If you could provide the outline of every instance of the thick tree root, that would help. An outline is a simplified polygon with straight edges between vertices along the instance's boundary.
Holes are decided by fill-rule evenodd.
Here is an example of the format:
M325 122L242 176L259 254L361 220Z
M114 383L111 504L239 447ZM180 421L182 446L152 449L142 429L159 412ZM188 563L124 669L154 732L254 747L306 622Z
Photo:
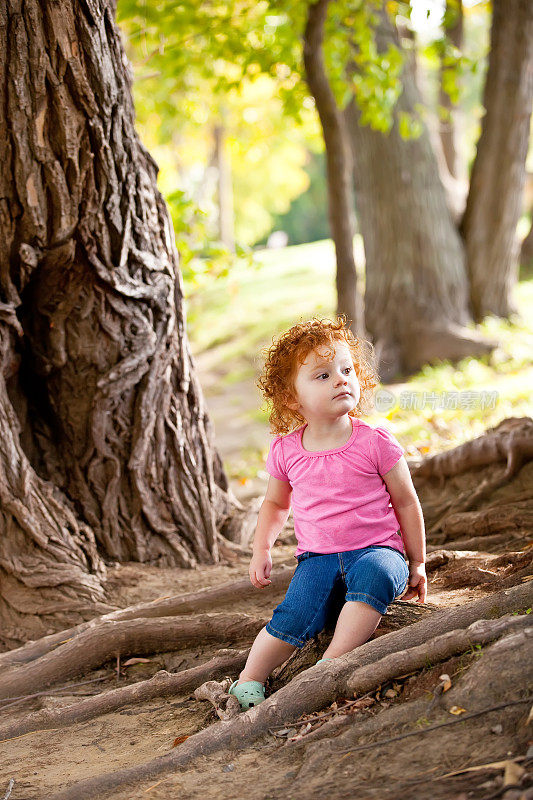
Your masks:
M427 459L412 469L413 480L423 506L428 542L442 546L449 541L507 534L509 539L529 531L532 523L530 483L533 472L533 420L526 417L507 419L477 438Z
M31 693L60 681L68 680L82 673L99 666L112 658L132 654L138 655L177 650L200 643L248 641L253 638L267 621L244 614L215 614L168 617L153 619L101 619L94 627L88 626L75 636L66 640L54 650L35 660L7 669L0 674L0 699ZM434 607L405 602L396 602L382 619L381 630L393 630L409 625L434 611Z
M515 630L525 630L528 636L533 637L533 622L528 615L515 616L510 615L494 620L480 619L464 629L456 629L435 637L420 645L390 654L373 664L356 669L346 681L347 692L354 695L362 694L391 679L446 659L465 651L471 646L484 645Z
M243 614L225 614L221 613L192 616L166 617L158 619L139 619L120 621L107 621L97 628L87 630L37 661L10 669L0 676L0 699L12 697L41 690L59 680L67 680L98 666L119 655L135 654L139 655L162 651L178 650L204 643L220 643L249 640L259 631L266 621Z
M356 668L367 666L392 653L424 644L427 640L458 628L464 628L484 617L497 617L510 612L524 609L533 603L533 586L525 584L432 616L406 628L375 639L331 663L326 662L304 672L261 704L229 722L222 722L192 736L172 752L142 765L82 781L55 795L53 800L71 800L100 798L107 792L135 781L153 779L167 772L186 765L199 755L206 755L224 748L238 747L258 739L271 728L297 720L303 714L318 710L330 703L346 688L346 683Z
M113 712L125 707L162 697L168 697L193 690L198 686L199 682L225 675L229 671L241 670L246 660L248 650L221 650L206 663L175 674L169 673L163 670L156 673L152 678L130 685L111 690L95 696L84 699L65 708L53 709L44 709L30 714L18 721L0 727L0 741L19 736L32 731L53 729L83 722L96 717Z
M60 644L75 637L88 630L93 629L106 622L144 618L168 617L189 614L196 614L201 611L218 610L225 604L234 604L236 596L241 600L254 596L257 592L248 579L234 582L229 582L213 589L206 589L184 595L178 595L139 604L120 609L70 628L28 643L17 649L0 654L0 670L9 667L30 662L44 656ZM277 593L286 590L294 571L291 567L278 567L272 575L272 582L268 588L269 593Z
M240 671L244 665L248 650L244 651L223 651L204 665L175 674L160 671L151 679L139 682L131 686L122 687L81 701L65 708L38 711L13 724L0 728L0 739L6 739L29 731L59 727L87 720L103 714L109 713L125 706L162 696L166 696L197 687L199 681L212 679L222 672L226 674L230 669L234 672ZM411 624L430 611L413 603L396 603L383 621L384 628L389 630ZM293 665L293 670L300 671L305 666L305 654L298 650L296 656L303 656ZM41 662L32 662L36 668ZM93 636L97 629L90 629ZM57 674L57 678L65 676Z
M446 541L457 539L464 536L466 531L471 535L483 536L500 533L507 531L511 532L523 529L531 529L533 525L533 511L530 500L519 501L487 508L474 512L458 513L450 514L442 523L442 528Z
M425 459L412 473L415 484L434 478L443 484L445 478L453 476L471 469L475 469L503 461L506 461L505 480L510 480L527 460L533 459L533 420L528 417L523 418L507 418L492 429L488 429L483 435L460 445L452 450L448 450Z

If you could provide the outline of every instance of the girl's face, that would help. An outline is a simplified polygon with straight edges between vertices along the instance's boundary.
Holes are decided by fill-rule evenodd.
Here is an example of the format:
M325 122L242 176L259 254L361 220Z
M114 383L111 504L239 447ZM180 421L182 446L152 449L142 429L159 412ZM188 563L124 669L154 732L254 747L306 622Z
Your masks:
M298 410L307 421L323 419L333 420L349 412L358 404L360 397L360 387L348 346L340 341L335 343L334 359L327 361L327 348L319 348L310 352L303 364L299 366L295 381L296 403L289 405L294 410Z

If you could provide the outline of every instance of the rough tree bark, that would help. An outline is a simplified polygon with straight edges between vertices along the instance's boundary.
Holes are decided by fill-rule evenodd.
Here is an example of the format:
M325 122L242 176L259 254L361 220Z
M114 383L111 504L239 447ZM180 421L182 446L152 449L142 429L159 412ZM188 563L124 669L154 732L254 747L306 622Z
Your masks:
M337 104L327 76L323 54L324 25L330 0L320 0L309 5L307 22L304 34L303 56L306 79L315 101L322 128L326 152L329 222L336 253L336 265L337 313L346 315L347 319L352 321L351 328L355 336L365 336L362 298L358 288L353 246L353 231L352 220L354 212L351 172L351 156L341 111Z
M169 214L156 185L157 167L135 134L130 72L115 22L113 0L50 0L0 0L0 200L0 286L3 379L0 385L0 405L3 417L0 451L2 543L0 553L1 601L8 617L15 603L21 614L66 611L71 602L65 587L76 587L76 596L101 600L102 563L96 554L92 531L101 552L111 558L185 566L218 561L221 530L230 538L239 536L227 485L186 336L183 292ZM43 587L53 587L48 604L34 600ZM21 618L13 619L13 639ZM22 335L13 335L20 323Z
M348 105L345 114L353 153L356 202L366 257L365 322L379 357L381 374L385 379L417 370L423 364L438 358L455 360L468 355L480 355L490 350L490 344L465 326L470 320L465 264L462 244L448 207L426 126L418 139L404 140L399 133L399 113L415 114L421 99L407 58L402 75L402 92L395 109L393 126L387 135L360 124L360 111L355 100ZM378 51L383 52L391 43L399 47L398 36L384 7L378 15L375 36Z
M518 277L519 244L516 237L516 226L520 216L533 96L533 4L527 0L494 0L489 63L483 103L486 110L472 173L467 204L462 224L470 283L470 300L475 321L479 321L489 314L506 317L515 310L512 299L512 289Z
M62 628L67 620L80 619L106 609L101 582L105 569L96 547L92 530L78 520L59 491L34 473L19 441L20 424L8 398L5 379L13 367L14 339L23 334L12 306L0 302L0 606L0 641L5 644L15 643L25 639L27 631L24 620L35 615L32 633L37 636L45 634L53 623Z

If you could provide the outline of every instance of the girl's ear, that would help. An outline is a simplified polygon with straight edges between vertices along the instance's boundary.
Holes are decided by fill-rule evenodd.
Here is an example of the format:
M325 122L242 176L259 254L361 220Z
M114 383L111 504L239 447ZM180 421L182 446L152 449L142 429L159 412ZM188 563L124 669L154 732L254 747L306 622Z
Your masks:
M298 409L298 403L292 396L287 400L286 405L289 409L293 411L297 411Z

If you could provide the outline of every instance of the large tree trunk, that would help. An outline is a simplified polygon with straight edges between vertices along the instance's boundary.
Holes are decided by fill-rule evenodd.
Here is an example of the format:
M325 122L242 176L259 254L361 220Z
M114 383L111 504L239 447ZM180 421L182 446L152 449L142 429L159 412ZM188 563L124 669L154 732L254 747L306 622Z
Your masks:
M93 532L100 550L109 557L189 566L218 560L220 528L232 526L230 498L186 336L183 294L170 218L156 184L157 168L135 133L129 69L115 24L113 3L105 0L52 0L44 5L34 0L0 0L0 214L0 282L2 361L4 378L0 383L2 418L0 457L1 537L0 574L3 602L9 584L10 602L25 590L54 587L48 611L53 614L73 603L66 587L76 587L76 597L102 600L102 564L95 551ZM24 593L24 612L36 611ZM13 336L19 320L22 336Z
M80 620L106 609L101 581L105 574L104 565L97 552L93 533L88 526L79 522L59 491L34 473L19 442L20 424L8 398L5 380L13 366L14 337L23 334L12 307L0 302L0 621L0 646L13 645L25 639L29 634L38 638L48 633L51 625L62 628L67 621Z
M516 235L516 227L521 211L533 94L533 4L528 0L494 0L489 63L483 101L486 111L471 178L470 189L462 225L470 283L471 304L475 320L480 322L488 313L507 318L513 310L512 289L517 280L519 247Z
M455 360L468 355L479 355L490 349L474 332L463 327L470 321L463 247L448 208L430 139L426 127L418 139L405 140L400 135L398 117L403 111L413 116L421 100L407 59L401 77L403 90L396 107L393 128L386 134L360 124L360 111L354 99L345 112L353 152L357 211L365 245L366 263L365 322L379 357L381 376L386 379L418 369L422 364L438 358ZM378 51L385 51L391 42L398 47L398 38L386 11L381 11L375 33Z
M363 303L358 288L353 246L353 229L352 220L354 212L351 172L351 155L346 135L341 111L338 107L326 73L322 49L324 36L324 26L330 0L320 0L309 5L307 22L304 35L303 55L306 79L315 101L323 132L326 152L329 222L336 252L336 263L337 313L346 315L355 336L364 336Z

